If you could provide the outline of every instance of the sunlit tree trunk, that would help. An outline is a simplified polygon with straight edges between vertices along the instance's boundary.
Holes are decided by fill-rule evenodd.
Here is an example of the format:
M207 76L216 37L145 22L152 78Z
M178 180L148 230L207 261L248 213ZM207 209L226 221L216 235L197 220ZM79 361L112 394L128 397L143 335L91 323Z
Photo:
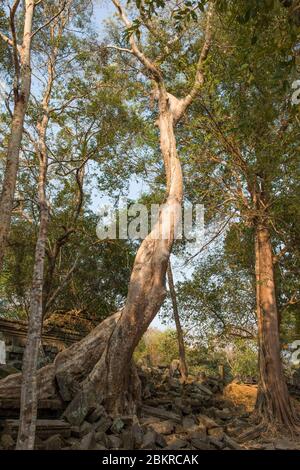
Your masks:
M267 222L261 221L256 224L255 231L255 253L256 275L256 291L259 347L259 380L258 393L256 405L256 411L260 418L267 424L281 424L293 429L296 422L295 413L289 395L284 375L280 353L280 346L279 329L274 276L274 268L272 248L270 238L270 234Z
M88 411L98 402L100 396L109 411L116 414L124 412L133 412L136 404L128 392L129 377L133 375L130 366L133 353L142 336L157 313L166 295L165 283L167 267L175 236L177 225L181 219L181 207L183 195L183 184L181 166L177 153L175 133L176 125L180 120L189 106L197 95L204 81L203 64L207 57L209 50L211 38L211 20L213 12L211 3L207 16L207 24L204 41L197 66L194 85L190 92L183 98L179 99L167 92L161 71L138 47L133 34L129 40L132 53L142 64L152 78L154 85L155 97L158 103L158 118L157 123L160 134L160 146L166 174L166 194L165 203L160 210L158 222L150 234L143 240L136 256L130 280L127 301L114 330L100 359L86 379L82 382L80 390L73 399L67 409L65 415L69 421L75 420L83 420ZM124 9L118 0L112 0L117 9L119 16L127 28L132 26Z
M182 197L182 177L181 166L177 154L174 130L173 115L170 109L168 96L163 84L160 84L159 97L159 121L161 151L165 162L168 192L166 202L159 213L159 220L155 227L143 241L136 256L130 280L128 295L125 306L103 354L91 373L83 384L80 391L67 409L66 416L70 418L74 412L77 413L82 403L88 400L88 406L92 407L94 400L102 396L107 409L115 414L134 410L135 404L127 392L127 386L131 372L130 366L133 353L139 341L160 308L166 295L165 281L168 262L174 239L174 235L180 216ZM161 234L165 234L165 239Z

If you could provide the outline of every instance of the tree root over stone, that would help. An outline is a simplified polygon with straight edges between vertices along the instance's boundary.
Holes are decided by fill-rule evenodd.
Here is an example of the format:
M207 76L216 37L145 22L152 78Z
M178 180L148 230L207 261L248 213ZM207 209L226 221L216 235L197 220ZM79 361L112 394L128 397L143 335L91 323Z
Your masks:
M38 387L38 404L44 401L51 402L61 402L65 411L64 416L73 424L80 424L84 419L86 415L103 402L106 393L105 380L105 353L109 340L120 317L121 312L117 312L106 319L89 333L86 337L79 342L72 345L57 355L54 363L41 368L37 373ZM126 410L131 413L135 412L140 399L140 382L133 363L130 368L123 399ZM19 403L20 399L22 374L18 373L8 376L0 381L0 408L8 400ZM93 383L93 376L102 377L102 383ZM100 373L98 368L103 369ZM97 367L97 374L94 373Z

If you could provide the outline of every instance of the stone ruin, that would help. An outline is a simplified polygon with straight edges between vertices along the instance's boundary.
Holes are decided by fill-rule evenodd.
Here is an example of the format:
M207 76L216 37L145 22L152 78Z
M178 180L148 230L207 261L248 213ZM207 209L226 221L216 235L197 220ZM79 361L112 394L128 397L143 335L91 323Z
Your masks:
M36 435L36 449L45 450L69 450L144 449L189 450L272 449L300 449L299 444L286 439L272 439L262 435L260 430L251 423L251 413L243 405L234 403L224 392L224 378L221 374L211 377L201 374L188 377L187 381L181 381L178 361L173 361L171 365L154 367L141 363L137 365L142 388L142 402L136 415L116 416L109 415L101 403L89 413L83 422L67 422L61 408L39 410ZM20 369L27 333L26 322L2 320L0 322L1 339L0 345L1 357L5 359L6 365L0 366L7 374ZM61 325L58 332L52 325L47 324L42 337L43 351L40 360L40 365L51 361L58 352L85 336L83 332L66 330ZM0 407L0 449L10 450L15 448L19 422L17 408L5 409Z
M27 331L27 322L19 320L11 320L0 318L0 379L12 373L20 372L22 368L22 360L26 343ZM72 344L81 340L88 332L87 328L77 331L73 329L61 326L57 326L51 318L44 325L39 357L39 362L38 366L41 367L47 364L52 363L57 354L64 349Z

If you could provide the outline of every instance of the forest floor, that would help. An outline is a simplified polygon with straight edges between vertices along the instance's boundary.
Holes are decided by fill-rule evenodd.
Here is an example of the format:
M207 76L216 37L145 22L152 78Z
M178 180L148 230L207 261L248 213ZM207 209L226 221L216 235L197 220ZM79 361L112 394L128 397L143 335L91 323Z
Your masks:
M72 426L61 418L57 419L39 420L37 429L36 448L46 450L95 450L118 449L164 449L225 450L238 449L245 450L258 449L271 450L300 449L300 441L284 434L280 435L262 431L261 427L254 425L251 416L256 400L257 386L233 382L224 387L219 379L210 377L202 379L192 376L184 383L177 377L170 377L169 368L157 367L141 367L139 371L142 384L142 404L139 411L139 416L121 416L113 418L107 414L101 404L92 412L80 426ZM14 449L19 421L6 419L3 424L0 440L0 449ZM300 413L300 400L294 401Z

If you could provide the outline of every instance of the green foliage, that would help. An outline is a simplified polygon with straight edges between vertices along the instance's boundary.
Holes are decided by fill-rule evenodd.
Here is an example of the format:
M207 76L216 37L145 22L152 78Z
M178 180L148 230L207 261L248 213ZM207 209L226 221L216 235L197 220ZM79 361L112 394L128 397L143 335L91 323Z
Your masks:
M232 348L226 355L226 361L230 369L230 374L234 377L240 376L243 380L247 377L257 378L257 370L258 356L256 344L252 342L246 342L242 340L238 340L233 343Z
M176 331L169 329L162 331L153 329L149 329L145 335L144 335L136 349L134 356L136 361L142 360L153 366L162 365L168 366L173 359L178 359L178 347Z
M299 76L299 55L298 0L217 0L213 23L213 39L211 51L204 67L206 77L201 92L176 130L180 158L183 164L186 200L205 204L207 233L213 235L216 228L226 222L216 243L194 260L192 268L183 266L188 276L176 285L180 314L185 331L192 330L193 336L186 335L188 364L192 370L208 370L217 373L218 364L225 363L231 375L256 375L255 335L254 223L257 216L252 189L257 186L267 194L267 214L275 256L286 245L287 250L276 267L276 288L281 317L282 340L288 341L299 333L299 230L300 218L299 167L299 107L291 105L291 85ZM79 309L101 319L124 303L136 245L122 241L100 242L96 237L95 193L115 201L127 191L133 178L147 180L147 191L136 199L148 205L163 200L165 175L160 156L155 104L151 107L149 96L151 84L145 79L141 66L132 55L107 48L107 43L125 47L131 34L135 34L146 54L160 64L168 91L179 97L186 95L194 82L195 68L203 40L207 2L203 0L168 2L161 0L130 1L134 18L131 27L125 30L109 20L101 45L92 25L91 2L77 0L72 3L71 25L55 43L58 49L58 66L52 96L47 142L49 157L47 196L51 207L47 248L45 294L49 298L62 284L77 258L77 263L71 277L61 290L49 311ZM46 71L45 63L54 45L45 27L33 41L33 95L26 118L22 157L18 179L18 193L5 269L0 278L1 314L24 317L28 312L34 250L38 228L39 213L36 195L38 176L38 160L34 144L37 120L41 115L41 97ZM135 353L136 358L148 358L154 364L168 364L179 355L176 334L172 329L163 332L149 331L141 341ZM43 1L36 7L35 28L45 23L61 2ZM10 49L0 40L0 68L8 83L12 82ZM2 163L6 150L11 114L3 108L0 121ZM58 242L69 230L73 231L59 250L54 270L51 277L51 256ZM78 170L83 165L85 169L82 203L77 215L79 193ZM175 249L182 262L189 256L189 246L179 242ZM9 34L7 16L0 6L0 30ZM164 307L163 318L169 320L173 313L169 298ZM13 106L12 94L8 103Z
M268 199L268 218L275 255L285 246L289 248L276 267L276 279L278 303L282 321L281 330L283 339L292 338L299 307L299 285L296 278L299 274L299 241L294 229L299 225L299 107L291 104L292 82L298 78L299 66L296 49L299 39L299 30L290 19L290 12L278 2L235 2L224 2L222 15L215 19L214 32L214 44L207 65L207 77L204 89L190 112L188 124L181 130L183 145L181 149L185 172L185 189L187 197L195 203L201 201L205 206L207 238L224 222L228 221L217 242L209 246L213 255L203 256L195 270L194 276L180 286L182 319L188 318L197 325L201 324L201 334L206 331L226 332L226 325L248 325L253 323L255 313L254 266L254 234L253 225L256 219L256 209L252 196L254 187L263 187ZM190 73L192 78L194 71L192 67Z
M231 340L233 336L237 335L244 338L255 337L256 333L255 310L255 301L253 279L247 270L242 268L237 262L233 262L221 253L217 254L212 253L204 258L196 267L191 278L177 283L176 289L182 324L188 329L193 331L195 336L201 337L204 345L208 343L209 338L216 337L220 339L225 338ZM170 304L166 303L162 316L167 320L172 314Z
M77 258L77 265L69 281L61 291L48 313L58 310L62 312L77 309L84 311L89 316L103 319L121 306L127 294L127 288L133 260L133 246L119 239L114 242L102 242L96 239L96 226L98 222L96 215L86 212L78 223L77 230L63 248L51 284L49 298L58 289ZM24 317L28 314L36 234L36 227L23 221L13 224L10 240L9 251L5 261L4 271L0 279L1 298L5 299L0 307L0 315ZM51 222L48 238L50 246L54 246L56 240L64 233L63 228L67 211L57 215ZM46 259L46 270L45 289L50 281L49 277L49 259Z
M186 357L189 369L191 373L196 374L200 372L204 372L209 375L217 375L219 372L219 365L225 366L228 381L237 376L245 380L247 377L256 378L257 374L257 348L254 341L239 339L233 339L227 343L221 340L210 339L206 347L203 342L199 342L199 337L186 336ZM160 365L169 366L174 359L178 359L178 345L177 341L176 330L168 329L164 331L153 329L149 329L138 344L134 354L134 358L136 362L146 364L149 366L156 366Z

